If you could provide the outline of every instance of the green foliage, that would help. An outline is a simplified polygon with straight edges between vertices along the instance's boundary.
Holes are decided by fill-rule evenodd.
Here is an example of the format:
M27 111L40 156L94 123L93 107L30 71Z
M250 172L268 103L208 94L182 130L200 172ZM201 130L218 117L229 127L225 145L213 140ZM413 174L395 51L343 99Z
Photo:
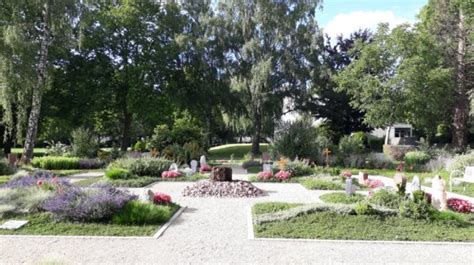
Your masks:
M328 193L324 194L319 197L323 202L330 203L331 203L354 204L363 201L366 197L360 194L348 195L344 193L340 192L335 192L333 193Z
M340 155L345 156L353 155L362 154L366 151L364 143L364 138L359 134L353 134L355 135L344 136L341 138L339 143L338 150Z
M401 202L399 210L400 210L400 216L408 218L428 220L432 219L432 215L436 210L424 199L420 199L422 200L405 200Z
M427 152L421 151L412 151L406 153L404 159L405 163L409 165L423 165L427 163L431 158L431 157Z
M289 209L303 205L301 204L293 203L275 202L269 202L267 203L261 203L255 204L252 208L252 212L253 214L257 214L272 213Z
M51 156L67 156L71 154L71 147L65 144L63 144L60 142L55 142L53 141L49 143L48 142L48 146L46 150L46 155Z
M400 204L402 200L398 194L387 191L387 190L382 189L374 193L369 197L368 202L372 204L393 209L399 209L400 205Z
M88 129L82 128L78 128L71 133L72 139L72 149L71 154L74 156L84 158L89 158L96 157L99 149L96 136Z
M115 161L109 165L109 169L113 169L116 168L128 170L132 175L142 176L161 177L162 172L168 170L173 162L167 159L163 158L122 158L124 159L119 159Z
M34 212L39 210L41 203L45 201L48 198L54 194L50 191L45 189L40 189L36 187L18 188L14 188L0 189L0 219L4 214L21 213Z
M142 141L137 141L135 144L133 149L136 151L140 152L144 152L146 149L146 143Z
M156 205L149 202L143 202L136 200L132 200L127 203L119 212L112 217L112 223L116 224L125 225L137 225L158 224L162 224L166 222L170 219L172 215L175 211L177 207L170 206Z
M307 178L303 180L302 179L301 183L304 187L310 190L342 190L344 189L343 185L339 182L331 181L322 179L314 178Z
M357 215L373 215L375 212L373 208L370 204L364 202L360 202L356 204L354 209Z
M298 177L310 175L314 172L312 167L308 165L302 161L288 161L290 162L286 163L284 170L287 171L291 173L293 177Z
M80 158L76 157L57 157L48 156L44 157L35 157L31 162L32 166L36 168L39 168L49 170L56 170L75 169L79 169L80 167Z
M448 170L450 172L457 170L463 173L464 173L465 169L466 166L470 166L474 165L474 152L473 152L462 155L459 155L455 156L453 162L449 165Z
M14 173L14 170L9 166L8 161L7 161L4 159L0 159L0 176L6 175L10 175Z
M293 160L297 157L301 159L307 158L316 161L321 160L322 150L329 146L322 146L321 143L327 144L327 138L317 135L317 129L313 125L311 120L304 118L291 123L282 123L276 134L272 145L272 149L281 155Z
M474 231L473 226L462 223L428 222L424 220L419 220L407 218L401 218L397 216L390 216L383 218L378 218L372 215L344 215L329 211L323 212L314 212L310 214L297 216L289 220L272 222L255 225L255 235L259 238L288 238L321 239L360 240L432 241L461 241L472 242L474 239Z
M260 167L261 170L258 172L262 171L263 168L261 163L260 161L252 160L247 160L249 161L244 161L242 164L242 168L247 169L251 168L252 167Z
M130 173L128 170L120 168L111 168L106 171L105 176L109 179L115 180L116 179L127 179L130 177Z
M332 167L314 167L313 170L314 174L318 175L323 174L328 174L331 176L339 176L341 172L341 170L340 168Z

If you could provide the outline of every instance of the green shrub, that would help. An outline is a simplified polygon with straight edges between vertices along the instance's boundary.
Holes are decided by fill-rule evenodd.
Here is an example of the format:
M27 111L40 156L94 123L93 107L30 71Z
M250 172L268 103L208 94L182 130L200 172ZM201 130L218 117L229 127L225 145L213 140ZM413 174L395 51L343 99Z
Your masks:
M406 164L411 165L423 165L427 163L430 159L431 158L429 154L427 152L421 151L410 151L405 154L404 160Z
M80 159L76 157L57 157L48 156L44 157L35 157L31 162L31 163L33 167L38 168L49 170L60 170L75 169L79 169L80 167Z
M138 152L144 152L146 149L146 143L142 141L137 141L135 144L133 149Z
M362 203L357 203L354 208L355 211L357 215L371 215L375 213L375 212L373 208L370 204L360 202Z
M401 199L399 195L395 193L390 192L386 190L382 189L372 194L370 198L368 200L369 203L380 206L385 207L392 209L398 209L400 205Z
M127 203L119 212L112 217L112 223L116 224L125 225L138 225L157 224L161 224L167 222L171 217L174 212L173 207L171 206L156 205L151 203L138 201L139 200L132 200Z
M306 158L316 161L320 159L323 147L324 148L328 146L322 146L322 143L326 144L328 138L318 137L317 128L313 126L311 119L304 118L291 123L282 123L276 133L274 141L271 147L272 151L289 158L292 160L297 157L301 159Z
M471 152L471 153L460 155L455 156L453 162L449 165L448 170L449 171L451 172L456 170L460 171L464 173L465 169L466 166L470 166L474 165L474 152Z
M168 170L173 162L167 159L161 158L126 158L122 159L118 159L109 165L109 169L116 168L124 169L129 171L131 175L144 176L161 177L162 172Z
M432 219L432 215L436 210L425 200L413 201L415 200L404 200L400 205L400 216L409 218L418 219L422 219L427 220Z
M344 186L340 183L335 182L327 180L320 179L314 178L308 178L301 181L301 184L308 189L313 190L343 190Z
M89 158L96 157L99 149L97 138L89 129L82 128L78 128L71 133L72 139L72 148L71 155L77 157L84 157Z
M378 137L370 135L369 134L367 138L367 142L369 149L373 152L383 152L384 138L382 137Z
M112 179L126 179L130 178L130 173L128 170L119 168L112 168L108 170L107 170L105 175L106 175L107 178Z
M316 167L314 168L313 169L313 173L316 174L328 174L331 176L338 176L341 174L341 170L339 168L331 167Z
M323 202L330 203L355 204L354 203L362 202L365 198L366 197L360 194L348 195L344 193L340 192L333 192L335 193L330 193L324 194L319 197Z
M301 161L289 161L285 166L284 170L287 171L291 172L292 176L297 176L295 177L309 175L313 173L313 169L308 165Z
M14 170L9 166L8 161L7 161L4 159L0 159L0 175L10 175L14 173Z
M346 157L352 155L357 154L361 154L365 153L365 151L364 138L359 135L361 134L355 134L353 135L349 135L343 136L340 140L338 148L339 154Z

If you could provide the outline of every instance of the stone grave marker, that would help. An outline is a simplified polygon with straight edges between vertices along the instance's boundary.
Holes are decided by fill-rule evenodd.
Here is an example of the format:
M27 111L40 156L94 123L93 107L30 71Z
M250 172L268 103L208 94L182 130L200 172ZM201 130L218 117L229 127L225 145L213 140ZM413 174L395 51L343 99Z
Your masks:
M174 172L178 171L178 165L176 163L172 163L169 169L169 171L176 171Z
M200 158L200 166L203 167L205 165L207 165L207 163L205 155L202 155Z
M192 160L190 163L191 168L193 173L196 173L197 171L198 162L196 160Z
M11 230L15 230L22 227L23 226L29 222L26 220L7 220L6 222L1 225L0 224L0 229Z

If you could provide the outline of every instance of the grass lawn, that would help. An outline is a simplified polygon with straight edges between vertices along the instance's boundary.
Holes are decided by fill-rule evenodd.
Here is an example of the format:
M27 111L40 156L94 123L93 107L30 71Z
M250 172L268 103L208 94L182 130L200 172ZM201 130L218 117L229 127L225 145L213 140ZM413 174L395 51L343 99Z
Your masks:
M209 179L209 175L199 174L194 175L175 178L170 179L166 179L155 177L150 177L146 176L128 179L118 179L112 180L105 177L94 178L90 178L76 182L74 184L85 187L100 182L110 183L112 185L118 187L144 187L156 182L162 182L160 181L167 182L193 182L205 179Z
M334 193L330 193L324 194L319 197L323 202L330 203L331 203L354 204L365 200L366 196L360 194L356 194L349 196L342 192L332 192Z
M59 222L52 219L48 213L37 213L27 215L17 216L13 219L22 220L29 220L30 222L23 227L17 230L0 230L0 235L64 235L87 236L152 236L157 232L161 225L121 225L106 223L80 223L65 221L61 221ZM173 212L175 213L179 208L177 205ZM7 220L4 219L0 219L0 224Z
M256 174L262 171L263 171L263 167L261 166L253 166L248 168L247 169L247 173L252 174Z
M325 179L319 178L304 178L303 180L302 178L300 182L306 189L311 190L344 190L344 185L340 180L336 178L335 180L329 179L323 178Z
M230 160L233 153L233 160L242 160L247 153L251 152L252 144L228 144L226 145L217 146L209 149L209 155L208 159L213 160ZM268 152L268 144L262 143L260 146L260 152Z
M428 221L403 218L397 216L385 217L370 215L343 215L333 212L319 212L310 214L298 216L286 221L277 221L258 225L254 225L254 229L256 237L270 238L288 238L321 239L364 240L377 240L444 241L474 241L474 224L466 222L462 223L458 223L443 221ZM275 212L273 206L263 206L258 204L254 206L254 215L269 212ZM296 207L288 204L287 208ZM268 209L264 212L260 209Z

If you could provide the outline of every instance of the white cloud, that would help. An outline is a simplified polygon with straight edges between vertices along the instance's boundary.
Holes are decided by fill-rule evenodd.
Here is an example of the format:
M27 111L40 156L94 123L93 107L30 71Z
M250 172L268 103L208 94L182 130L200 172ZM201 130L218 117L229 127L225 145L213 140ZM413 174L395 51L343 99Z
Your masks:
M367 28L374 31L379 23L389 23L391 28L403 23L407 22L412 23L409 19L401 17L397 17L392 11L384 11L379 10L375 11L356 11L349 13L342 13L337 15L325 25L324 32L330 36L333 41L336 36L341 34L346 37L347 37L353 32L358 30Z

